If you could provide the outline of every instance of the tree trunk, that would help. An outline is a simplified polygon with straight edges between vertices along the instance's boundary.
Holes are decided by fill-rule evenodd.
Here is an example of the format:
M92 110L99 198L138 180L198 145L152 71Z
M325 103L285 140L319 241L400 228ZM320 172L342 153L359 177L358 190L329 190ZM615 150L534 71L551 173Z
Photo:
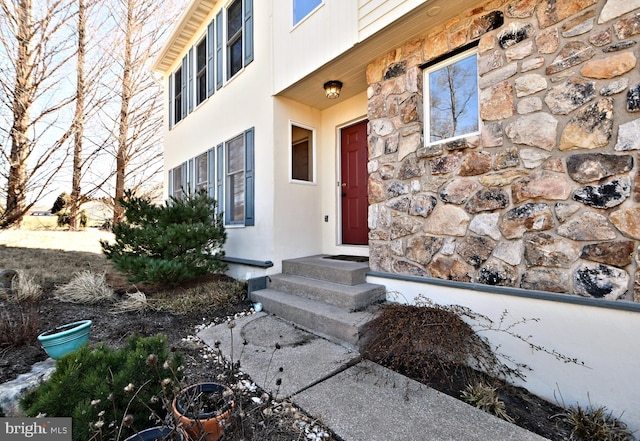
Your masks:
M16 63L16 71L14 87L13 109L13 123L10 134L11 142L10 167L7 185L7 192L6 209L2 226L7 227L13 226L20 227L26 211L27 175L27 160L30 143L28 136L28 130L30 123L30 108L32 104L32 74L33 62L31 48L31 37L33 6L31 0L20 0L20 6L21 10L17 17L19 22L17 28L18 50Z
M131 96L131 80L133 65L132 53L133 43L133 19L134 0L127 0L127 14L125 28L125 46L124 50L121 104L117 144L116 165L116 182L114 202L114 225L118 223L123 219L124 214L124 210L119 200L124 196L126 171L129 160L128 155L129 107Z
M82 157L84 129L84 115L85 81L84 77L85 69L85 56L86 44L85 40L86 20L86 8L84 0L78 0L78 27L77 70L77 82L76 105L74 123L74 149L72 179L72 188L70 200L70 207L69 226L71 230L75 230L79 229L81 197Z

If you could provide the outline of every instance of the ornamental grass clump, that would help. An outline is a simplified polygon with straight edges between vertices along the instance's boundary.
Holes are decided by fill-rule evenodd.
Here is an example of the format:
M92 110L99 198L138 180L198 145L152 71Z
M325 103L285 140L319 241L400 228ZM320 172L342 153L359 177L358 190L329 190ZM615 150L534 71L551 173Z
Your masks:
M10 288L0 289L0 348L28 345L35 343L36 339L40 332L40 302L43 292L40 285L33 276L20 269L12 279Z
M628 429L627 425L618 418L614 417L611 412L607 412L606 407L595 407L590 405L585 408L579 405L574 406L570 406L567 411L559 415L560 419L571 428L570 440L575 441L634 441L636 439Z
M32 303L40 301L43 295L43 290L41 285L35 275L22 270L18 270L16 275L12 278L10 288L1 290L5 292L5 297L9 302L16 303Z
M482 382L469 383L461 395L464 401L483 411L491 414L512 423L515 421L507 413L504 401L498 396L497 389Z
M101 344L94 348L88 345L57 360L56 369L48 380L26 395L21 401L21 405L27 416L45 415L49 417L73 417L72 440L77 441L123 439L145 428L162 424L167 416L166 401L172 399L181 376L182 355L168 351L165 336L157 335L150 337L132 336L124 347L116 350Z
M105 273L99 274L86 270L75 274L69 282L57 288L54 294L56 299L64 302L90 304L95 304L105 302L110 302L115 299L115 295L113 291L106 283L106 277Z

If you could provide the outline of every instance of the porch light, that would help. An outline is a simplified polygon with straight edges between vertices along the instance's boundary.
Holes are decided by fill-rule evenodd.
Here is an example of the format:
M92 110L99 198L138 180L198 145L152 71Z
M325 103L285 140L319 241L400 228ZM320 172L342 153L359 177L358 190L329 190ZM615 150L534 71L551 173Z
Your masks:
M335 99L339 97L341 90L343 84L339 81L335 80L330 80L332 81L329 81L324 84L324 88L326 96L329 99Z

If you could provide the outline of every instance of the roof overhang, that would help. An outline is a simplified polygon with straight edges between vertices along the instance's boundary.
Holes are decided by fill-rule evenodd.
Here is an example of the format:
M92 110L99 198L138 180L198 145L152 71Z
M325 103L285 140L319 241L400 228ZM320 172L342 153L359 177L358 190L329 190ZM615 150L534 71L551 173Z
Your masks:
M367 89L366 69L368 65L376 59L441 25L477 3L472 0L439 0L428 1L368 38L358 43L351 48L297 82L282 90L277 92L275 96L282 96L318 109L323 110L363 92ZM343 84L339 99L327 99L323 89L323 84L330 80L340 80Z
M185 49L195 34L205 21L219 0L192 0L179 18L172 32L152 66L152 71L163 73L167 73L171 68L179 57L183 54Z

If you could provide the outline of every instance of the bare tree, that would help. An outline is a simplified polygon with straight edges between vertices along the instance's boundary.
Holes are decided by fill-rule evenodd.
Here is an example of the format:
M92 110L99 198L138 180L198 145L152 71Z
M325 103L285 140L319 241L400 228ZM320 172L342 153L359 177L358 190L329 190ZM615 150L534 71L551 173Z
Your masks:
M45 193L49 184L63 165L68 153L64 147L73 130L72 125L64 123L64 112L73 101L75 95L65 90L65 83L61 74L73 54L73 49L69 43L67 24L74 14L67 0L39 0L35 6L32 0L0 0L0 106L0 116L5 120L5 124L0 124L0 134L8 143L2 142L0 175L6 182L3 192L6 199L5 211L0 215L0 227L20 226L24 216L39 197Z
M70 199L69 220L69 228L75 231L79 225L79 214L81 202L82 153L83 147L85 103L85 66L86 44L86 16L87 12L85 0L78 0L77 35L77 63L76 72L77 76L76 91L76 105L74 119L74 143L72 177L72 187Z
M116 46L119 50L109 53L114 60L111 64L114 68L111 73L117 80L110 83L117 85L111 92L118 102L118 112L109 112L115 109L115 105L106 107L102 113L104 124L113 135L112 141L105 144L115 146L112 152L115 164L115 187L113 192L114 212L114 224L123 218L123 210L118 201L124 194L126 188L138 193L153 187L153 180L157 179L162 167L162 87L149 68L160 48L160 44L169 27L168 12L175 14L175 10L168 7L169 3L150 0L118 0L112 11L114 21L120 24L121 43Z
M458 136L462 134L477 130L478 120L477 105L468 105L473 101L477 102L478 97L477 90L477 76L475 68L475 57L461 60L430 73L430 141L434 142Z

